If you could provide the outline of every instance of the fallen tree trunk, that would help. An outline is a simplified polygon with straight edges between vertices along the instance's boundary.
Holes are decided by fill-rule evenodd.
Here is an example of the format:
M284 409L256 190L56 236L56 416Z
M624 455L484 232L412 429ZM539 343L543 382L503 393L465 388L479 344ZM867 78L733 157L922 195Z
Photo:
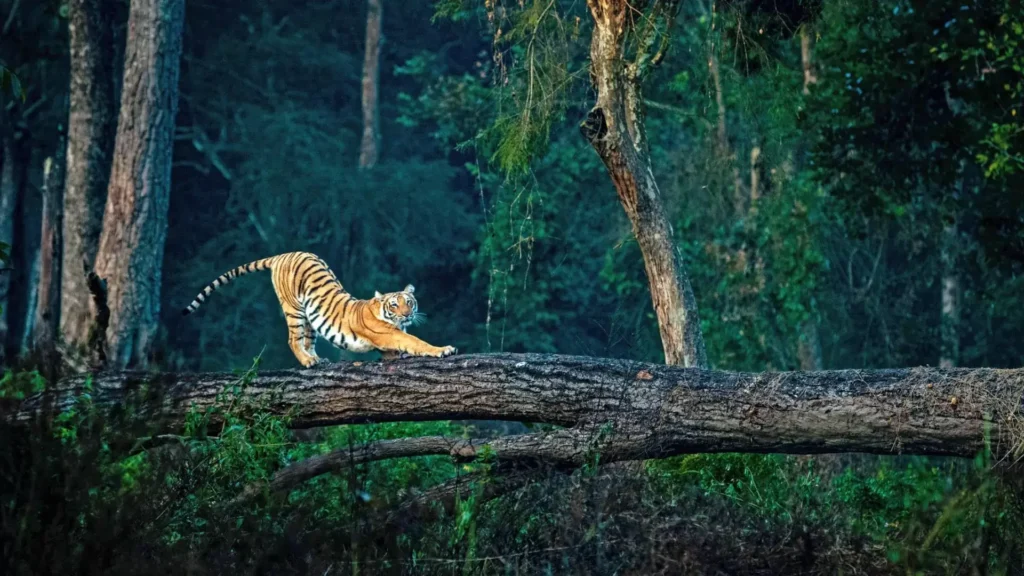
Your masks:
M586 445L600 433L601 462L664 457L695 452L829 453L852 452L974 456L984 445L987 425L994 457L1021 454L1024 369L939 369L929 368L772 373L733 373L600 358L551 355L494 354L457 356L445 359L409 359L385 363L339 364L317 369L263 372L244 387L244 398L260 397L262 409L288 417L293 428L364 422L481 419L539 422L573 428L555 433L509 437L503 449L521 455L532 453L542 459L577 463ZM180 430L190 407L206 410L215 406L226 387L240 385L238 376L228 373L149 373L128 371L98 374L65 379L48 392L25 400L6 417L25 422L73 407L79 395L88 392L93 406L131 410L149 422L155 433Z

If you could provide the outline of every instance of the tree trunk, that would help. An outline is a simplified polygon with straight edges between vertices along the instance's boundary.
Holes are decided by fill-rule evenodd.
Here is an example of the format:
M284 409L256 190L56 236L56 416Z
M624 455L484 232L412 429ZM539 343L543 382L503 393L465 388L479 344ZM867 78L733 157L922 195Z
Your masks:
M811 33L808 29L806 24L800 27L801 54L801 58L803 73L803 93L806 95L810 94L809 85L813 84L817 82L817 77L814 69L813 58L813 53Z
M18 184L16 180L16 169L15 146L13 132L9 124L9 118L6 112L0 109L0 163L0 223L0 242L10 247L13 243L15 218L18 192ZM9 299L11 291L13 270L10 261L0 264L0 298L0 364L4 362L9 330ZM8 249L9 256L13 257L14 253L12 249Z
M733 180L733 202L735 214L739 218L745 217L747 211L748 197L744 192L741 174L736 155L729 144L727 126L727 113L719 63L713 42L710 47L709 68L715 93L717 112L716 146L718 158L722 165L730 168ZM754 191L749 194L753 197Z
M382 0L367 0L367 13L364 62L362 80L362 103L363 129L359 161L360 169L372 168L377 162L379 154L379 115L378 110L379 88L379 62L381 42L382 16Z
M798 345L798 356L801 370L813 371L822 370L824 367L821 348L819 327L816 319L812 317L807 319L801 324ZM812 56L812 45L811 32L806 24L800 27L801 53L801 58L803 73L803 94L810 94L809 85L817 82ZM797 145L798 152L803 150L804 142L800 141ZM802 153L799 153L799 167L802 168Z
M113 46L110 0L69 0L68 6L70 55L70 82L66 182L64 194L64 245L61 270L61 332L67 342L76 345L85 344L94 314L86 281L87 272L93 269L97 252L111 167L117 118L114 99Z
M558 355L488 354L435 359L421 358L362 364L338 364L322 369L304 369L264 372L245 384L241 399L224 398L225 391L238 386L239 377L231 373L177 373L115 372L73 376L14 407L0 404L9 420L28 422L40 414L53 415L75 406L79 395L87 392L97 409L116 409L111 416L133 414L159 433L180 431L190 410L258 402L274 415L290 414L290 426L299 428L351 423L464 419L494 419L552 424L569 428L545 434L509 437L496 444L515 441L513 453L571 464L585 457L587 446L599 443L602 462L655 458L694 452L720 452L932 454L971 457L985 446L987 417L994 459L1022 450L1021 391L1024 387L1024 369L947 369L929 368L770 373L733 373L619 360ZM210 412L212 431L220 424L220 412ZM432 443L427 450L450 450Z
M959 328L960 312L959 299L960 285L959 272L957 268L957 257L958 239L957 228L955 224L949 224L944 228L943 233L941 252L942 273L941 286L941 322L940 326L941 350L939 365L944 368L950 368L957 365L959 358Z
M807 318L800 326L800 334L798 344L798 354L800 369L806 371L819 371L823 369L823 362L818 324L813 318Z
M750 153L750 190L749 194L750 206L753 207L759 199L761 195L761 147L755 142Z
M158 321L161 274L169 199L174 123L177 110L179 70L185 0L133 0L130 7L125 58L122 99L103 226L96 261L96 273L106 282L110 317L107 333L107 359L112 368L146 364Z
M56 158L47 158L44 167L43 196L43 212L38 283L36 293L35 312L30 348L45 352L52 351L59 331L61 282L61 259L63 218L64 162L65 158L63 140L58 146Z
M19 350L23 352L30 351L33 346L33 335L35 328L37 304L41 262L40 263L41 252L41 248L35 251L34 257L30 259L31 267L25 285L28 289L26 294L24 326L21 334L21 338Z
M621 202L632 224L633 231L642 253L667 364L702 367L708 366L699 320L697 304L653 175L644 129L640 81L648 62L639 60L628 64L623 60L623 41L630 10L625 0L587 0L595 23L591 45L591 78L598 95L596 103L581 127L581 131L606 165ZM653 58L655 64L660 55Z

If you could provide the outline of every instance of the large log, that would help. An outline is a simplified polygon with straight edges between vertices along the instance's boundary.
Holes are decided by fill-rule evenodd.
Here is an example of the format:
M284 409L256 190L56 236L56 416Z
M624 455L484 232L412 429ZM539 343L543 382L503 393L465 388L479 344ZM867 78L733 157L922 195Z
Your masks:
M853 452L973 456L984 447L986 425L995 457L1021 453L1024 369L946 369L926 368L764 373L733 373L600 358L552 355L493 354L456 356L444 359L415 358L383 363L338 364L313 369L260 372L245 388L245 397L261 396L266 410L276 414L290 414L290 425L297 428L349 423L467 419L493 419L544 423L575 428L562 434L526 435L506 449L526 447L542 458L578 462L583 444L600 435L601 462L661 457L696 452L828 453ZM47 394L29 398L6 417L26 421L71 407L79 395L87 391L95 407L130 407L151 423L154 433L179 431L190 406L210 409L226 387L238 385L239 376L229 373L148 373L127 371L64 379Z

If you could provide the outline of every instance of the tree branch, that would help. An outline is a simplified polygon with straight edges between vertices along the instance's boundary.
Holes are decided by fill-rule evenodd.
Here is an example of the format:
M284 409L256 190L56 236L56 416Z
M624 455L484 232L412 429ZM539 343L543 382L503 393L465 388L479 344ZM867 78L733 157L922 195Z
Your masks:
M679 0L657 0L646 17L642 32L639 34L637 52L632 65L638 78L642 79L648 72L662 61L670 44L672 30L680 4ZM652 54L655 44L659 44L657 52ZM661 25L664 29L659 32L659 24L661 20L665 21Z
M582 430L558 430L549 432L509 436L491 440L481 439L467 439L438 436L394 439L366 444L355 448L345 447L289 465L274 473L269 482L249 484L231 504L247 501L264 491L273 492L287 490L325 473L335 472L366 463L396 458L437 455L448 455L456 462L469 462L475 460L486 447L499 462L514 462L518 464L544 464L561 468L579 467L593 454L601 435L600 431L589 434Z
M243 401L259 400L268 413L289 416L290 426L297 428L349 423L467 419L509 420L546 423L575 429L492 441L490 446L507 455L525 454L548 460L576 462L597 430L603 435L598 446L602 462L666 457L683 453L716 452L836 453L847 452L929 454L971 457L984 447L986 425L996 458L1022 455L1024 369L939 369L929 368L768 373L732 373L600 358L551 355L492 354L459 356L443 359L416 358L384 363L339 364L323 368L263 372L242 390ZM127 411L149 423L154 434L179 431L190 408L207 410L222 405L225 388L239 386L237 376L229 373L151 373L127 371L95 374L87 388L85 375L72 377L6 411L7 419L27 423L39 414L51 416L74 406L79 395L88 392L94 407ZM210 422L219 423L218 411L209 412Z

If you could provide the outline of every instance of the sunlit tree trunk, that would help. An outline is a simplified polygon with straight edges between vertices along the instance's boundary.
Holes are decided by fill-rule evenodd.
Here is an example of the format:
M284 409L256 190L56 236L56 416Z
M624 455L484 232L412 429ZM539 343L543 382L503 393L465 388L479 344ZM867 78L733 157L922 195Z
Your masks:
M68 0L70 58L70 83L66 181L64 193L64 245L61 270L61 331L67 342L78 345L85 344L94 312L86 282L86 272L93 269L97 252L110 173L116 126L113 62L114 48L109 0Z
M749 198L751 207L754 206L761 195L761 147L755 143L750 152L750 185Z
M699 321L697 304L653 174L644 128L640 82L648 69L660 62L665 44L656 54L649 50L652 46L642 47L633 62L625 61L623 42L627 27L634 21L629 4L624 0L587 0L595 24L591 45L591 79L597 93L597 101L580 129L599 155L608 170L621 202L632 224L633 231L643 256L654 308L658 321L666 363L688 366L707 366L707 359ZM674 19L678 5L674 2L656 2L650 10L651 15Z
M133 0L130 7L126 46L122 96L109 189L96 263L96 274L106 281L110 317L107 332L107 360L112 367L146 364L158 321L161 274L167 223L174 125L178 99L178 85L185 0Z
M817 82L817 78L814 67L813 60L812 33L805 25L800 27L801 53L801 59L803 74L803 94L810 94L809 86Z
M52 350L59 329L61 282L61 262L63 213L64 155L63 142L60 143L56 158L47 158L44 167L43 194L43 214L41 228L41 244L38 265L39 271L34 310L34 319L32 323L30 348L45 351Z
M363 130L360 151L359 165L361 169L372 168L377 162L379 155L379 114L378 110L379 88L379 65L382 23L382 0L367 0L367 13L364 62L362 80L362 102Z

